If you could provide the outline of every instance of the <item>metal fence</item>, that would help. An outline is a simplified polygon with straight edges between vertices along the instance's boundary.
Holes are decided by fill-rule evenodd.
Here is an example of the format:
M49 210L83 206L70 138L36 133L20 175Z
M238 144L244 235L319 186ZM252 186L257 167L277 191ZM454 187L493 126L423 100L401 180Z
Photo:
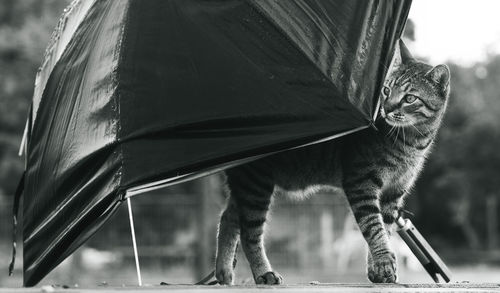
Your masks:
M211 271L214 267L217 226L225 200L220 188L212 185L220 186L220 179L209 181L200 180L196 182L148 193L132 198L132 203L139 256L144 282L152 284L166 283L192 283ZM302 282L310 280L329 281L365 281L365 243L355 223L345 199L341 193L320 193L308 199L298 202L279 197L275 198L266 231L265 245L271 262L276 270L283 272L288 282ZM127 208L125 203L110 220L83 246L44 279L43 283L54 284L107 285L136 284L134 257ZM6 265L10 256L11 214L9 205L3 205L2 209L0 230L3 236L1 240L1 257ZM251 273L243 252L238 252L237 283L251 280ZM7 279L0 275L0 286L20 285L22 254L19 254L15 279Z

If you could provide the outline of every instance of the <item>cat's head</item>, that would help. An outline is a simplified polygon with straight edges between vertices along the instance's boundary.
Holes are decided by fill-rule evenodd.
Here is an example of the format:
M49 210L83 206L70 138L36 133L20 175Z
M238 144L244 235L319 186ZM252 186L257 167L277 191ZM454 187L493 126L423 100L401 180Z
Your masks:
M450 88L450 71L446 65L440 65L433 67L429 65L418 61L413 58L401 40L396 48L391 68L387 75L381 94L381 115L390 126L410 126L425 125L433 121L440 120L445 110Z

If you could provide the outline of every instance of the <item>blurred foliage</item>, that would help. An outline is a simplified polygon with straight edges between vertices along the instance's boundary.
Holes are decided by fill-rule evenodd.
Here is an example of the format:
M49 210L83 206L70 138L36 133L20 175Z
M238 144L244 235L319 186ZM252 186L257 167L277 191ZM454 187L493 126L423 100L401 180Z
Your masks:
M486 203L488 198L500 198L500 177L500 129L499 125L500 113L500 56L490 56L486 61L466 68L455 64L450 64L452 88L446 115L435 146L411 199L411 204L417 208L417 222L430 234L446 243L476 249L485 248L489 238L495 235L487 235L487 227L496 220L488 210ZM498 212L498 205L494 209Z
M432 237L431 242L476 249L485 248L491 233L488 229L492 219L491 206L485 204L495 202L487 199L499 197L500 181L496 179L500 176L500 130L498 120L500 116L500 56L490 56L487 60L470 67L465 67L455 64L449 64L452 74L452 89L447 112L438 140L412 195L408 200L408 205L416 214L414 221L423 233ZM17 153L33 89L35 75L51 33L69 0L1 0L0 5L0 202L10 199L24 166L23 160L17 157ZM410 23L407 34L410 40L414 37L414 24ZM139 216L146 211L137 211Z
M24 166L23 160L17 157L17 152L20 144L30 102L32 97L36 72L40 64L47 44L51 34L64 8L70 0L1 0L0 5L0 201L5 200L5 196L13 193Z

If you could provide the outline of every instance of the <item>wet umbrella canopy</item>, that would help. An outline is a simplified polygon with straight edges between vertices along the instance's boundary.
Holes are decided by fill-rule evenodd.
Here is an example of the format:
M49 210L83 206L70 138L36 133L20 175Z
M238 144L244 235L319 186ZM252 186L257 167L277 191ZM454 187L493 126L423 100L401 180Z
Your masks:
M396 41L400 37L410 6L410 1L318 0L237 0L215 1L189 0L87 0L74 2L67 10L53 36L37 79L26 148L27 163L24 200L24 285L33 286L84 242L110 217L127 195L132 195L157 186L177 183L276 152L332 138L370 126L376 112L378 96Z

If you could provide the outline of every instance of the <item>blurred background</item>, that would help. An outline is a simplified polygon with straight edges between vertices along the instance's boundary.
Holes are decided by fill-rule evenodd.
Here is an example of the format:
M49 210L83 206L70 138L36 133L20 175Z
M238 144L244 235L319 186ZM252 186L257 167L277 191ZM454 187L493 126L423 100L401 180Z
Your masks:
M446 63L452 71L452 89L448 111L436 145L420 178L407 201L407 209L413 212L412 221L451 269L454 282L497 282L500 274L500 231L498 214L500 207L500 40L500 21L494 13L500 12L500 2L494 0L468 1L446 0L414 0L404 38L416 58L435 64ZM68 0L1 0L0 5L0 272L0 287L19 287L22 283L22 248L18 249L18 257L14 277L6 276L11 253L11 222L13 194L25 163L17 154L33 89L36 72L51 34ZM220 174L132 198L140 260L144 282L149 284L170 283L192 283L211 271L214 264L216 226L225 201L220 187L222 180ZM302 202L293 202L277 197L266 239L268 254L275 268L284 275L287 283L328 282L368 282L365 276L365 244L342 195L323 193ZM43 280L40 284L62 284L72 286L136 285L135 266L127 210L124 204L113 218L84 246ZM400 239L395 235L394 246L398 250L400 266L400 282L433 282ZM240 253L236 283L252 282L246 259Z

